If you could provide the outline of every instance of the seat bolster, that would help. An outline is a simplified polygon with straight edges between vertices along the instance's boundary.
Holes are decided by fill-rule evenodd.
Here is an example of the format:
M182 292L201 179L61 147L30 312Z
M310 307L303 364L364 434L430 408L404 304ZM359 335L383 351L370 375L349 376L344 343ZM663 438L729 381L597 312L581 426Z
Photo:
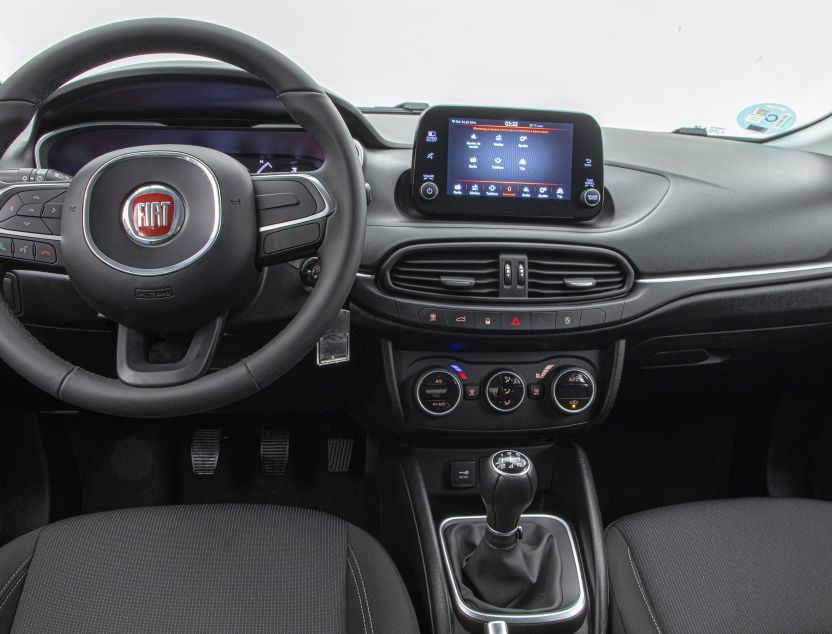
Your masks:
M8 634L11 630L25 581L41 529L38 529L17 538L0 549L0 634Z
M611 604L611 628L612 634L656 633L661 634L662 630L656 609L651 601L640 572L634 555L623 532L613 525L606 530L606 550L610 580Z
M346 582L347 602L347 634L380 634L390 632L401 634L419 634L418 622L405 586L393 562L381 544L373 536L350 524L348 531Z

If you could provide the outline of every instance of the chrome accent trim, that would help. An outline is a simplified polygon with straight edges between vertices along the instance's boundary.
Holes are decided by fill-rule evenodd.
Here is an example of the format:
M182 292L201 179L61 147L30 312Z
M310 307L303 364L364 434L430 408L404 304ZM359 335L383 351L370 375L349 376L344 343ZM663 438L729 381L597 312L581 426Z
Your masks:
M179 232L184 224L186 214L184 201L181 195L171 187L158 183L140 186L132 192L125 201L122 208L122 225L130 239L143 246L151 246L163 244L173 239ZM162 193L171 197L174 202L172 212L171 229L167 235L149 238L139 235L133 226L132 213L132 204L135 198L142 194Z
M461 382L455 374L443 368L433 368L427 370L420 375L415 384L414 389L414 394L416 402L422 411L431 416L438 417L445 416L455 411L461 401L463 393L463 387ZM448 410L444 412L433 412L427 409L421 402L418 396L419 388L423 380L430 374L436 372L442 372L452 377L458 388L458 396L452 407Z
M562 411L571 415L579 414L587 410L595 400L597 389L594 378L588 370L576 366L574 367L570 367L560 372L551 383L551 387L552 399L557 407ZM582 408L578 410L569 410L561 406L558 401L555 392L555 388L558 380L565 374L574 371L578 371L584 374L589 379L592 389L592 395L586 405Z
M495 371L491 374L485 384L486 390L485 397L486 401L497 413L502 414L510 413L516 410L524 403L526 396L526 391L527 387L524 379L520 375L513 371L505 369ZM499 374L503 374L504 373L511 374L520 379L522 386L522 396L519 402L512 409L501 409L494 405L488 395L488 386L493 379Z
M40 234L28 232L22 232L0 228L0 235L7 236L12 238L21 237L29 239L41 241L45 240L60 241L63 236L50 234Z
M509 634L508 627L505 621L494 621L488 622L485 626L485 634Z
M480 622L503 621L509 624L514 623L520 624L549 623L564 621L577 617L583 612L587 604L583 574L580 561L571 528L562 518L553 515L543 514L521 515L521 519L549 518L559 522L566 528L574 558L580 590L580 594L576 602L571 605L555 611L546 613L512 614L489 613L481 612L467 606L460 595L457 583L450 560L444 536L445 529L450 525L465 522L486 520L485 516L459 516L446 518L440 525L438 530L445 568L455 605L460 612L469 618Z
M374 279L376 275L366 273L358 272L357 274L356 272L356 277L364 279Z
M201 258L214 244L218 237L221 226L221 219L219 189L219 185L213 173L207 165L197 158L183 152L163 150L131 152L122 154L109 160L97 169L85 187L83 196L82 211L83 237L89 248L98 259L112 268L128 274L148 277L168 274L183 269ZM206 242L196 253L174 265L153 269L142 269L125 265L106 256L95 244L90 233L88 211L92 189L95 183L106 168L115 163L136 157L169 157L190 162L200 169L208 178L214 201L214 223L211 234Z
M489 465L492 470L499 475L510 477L519 477L528 474L531 468L532 462L526 454L516 450L499 450L490 456L489 461ZM516 473L509 473L501 471L495 466L495 459L497 456L507 452L512 452L519 455L526 460L526 466L523 471ZM505 534L493 531L499 535L511 535L515 531ZM524 393L525 391L525 384L524 386Z
M281 180L304 180L309 182L318 192L321 196L324 202L324 206L323 210L312 215L305 217L265 226L259 227L258 232L261 233L278 229L309 223L319 219L324 218L334 213L336 206L334 200L331 196L328 191L318 179L313 176L303 173L296 173L292 174L284 174L252 175L252 180L268 180L272 181Z
M697 274L657 277L638 278L635 283L656 284L714 280L764 276L817 271L832 270L832 262L823 262L821 263L745 270L725 271L707 274Z
M501 538L508 538L513 536L519 533L518 538L521 538L523 533L522 529L519 525L511 531L507 532L501 532L494 529L486 523L486 531Z

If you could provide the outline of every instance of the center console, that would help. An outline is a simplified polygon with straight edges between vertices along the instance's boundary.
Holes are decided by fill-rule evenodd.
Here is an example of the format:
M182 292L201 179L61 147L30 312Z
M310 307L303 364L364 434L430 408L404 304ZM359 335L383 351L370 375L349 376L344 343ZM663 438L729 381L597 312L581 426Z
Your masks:
M636 276L620 252L581 244L553 244L513 230L552 224L568 225L576 236L611 214L612 200L604 186L603 150L599 125L588 115L564 112L441 106L428 109L421 117L414 144L412 164L396 184L396 204L401 214L390 230L426 229L378 255L373 274L359 274L352 294L357 305L366 307L381 342L381 363L390 403L384 424L394 421L400 440L397 458L384 472L385 499L396 500L386 516L414 518L410 535L390 534L391 549L401 555L400 568L413 573L408 582L426 597L423 630L438 632L600 632L606 622L606 582L600 514L585 453L564 434L602 422L613 407L622 373L624 345L613 328L625 319L625 305ZM441 229L487 225L501 231L486 241L447 236Z

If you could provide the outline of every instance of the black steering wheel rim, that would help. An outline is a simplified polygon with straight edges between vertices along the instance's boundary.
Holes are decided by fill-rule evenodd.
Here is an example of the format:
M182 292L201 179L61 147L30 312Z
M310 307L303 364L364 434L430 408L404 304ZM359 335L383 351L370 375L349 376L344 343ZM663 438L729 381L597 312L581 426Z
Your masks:
M366 202L361 168L348 129L328 96L303 70L271 47L251 37L225 27L198 21L178 19L139 19L96 28L63 41L35 57L0 86L0 148L5 150L35 115L40 104L61 85L84 71L125 57L154 53L191 54L214 58L251 72L272 88L294 120L316 140L326 158L323 167L313 174L324 184L336 205L318 252L323 270L313 291L294 319L260 350L233 365L185 384L165 387L134 387L87 371L56 356L29 333L3 301L0 310L0 357L19 374L52 396L78 407L112 415L155 418L180 416L208 411L240 400L263 389L291 369L312 349L348 298L360 261L366 222Z

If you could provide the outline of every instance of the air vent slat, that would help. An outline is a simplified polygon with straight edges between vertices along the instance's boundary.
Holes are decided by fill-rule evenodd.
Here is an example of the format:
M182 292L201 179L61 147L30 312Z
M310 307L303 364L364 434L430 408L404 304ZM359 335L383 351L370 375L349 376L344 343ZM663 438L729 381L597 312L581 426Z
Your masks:
M454 252L450 250L437 249L427 253L416 253L403 257L394 263L389 272L389 281L395 290L413 295L479 299L499 296L499 252L473 251ZM467 284L447 284L448 280L465 279Z
M616 257L601 252L595 253L529 253L528 258L528 298L533 299L549 299L566 302L570 298L588 299L593 297L614 295L627 289L629 274L622 262ZM591 287L583 288L567 285L565 279L590 278L595 282Z

